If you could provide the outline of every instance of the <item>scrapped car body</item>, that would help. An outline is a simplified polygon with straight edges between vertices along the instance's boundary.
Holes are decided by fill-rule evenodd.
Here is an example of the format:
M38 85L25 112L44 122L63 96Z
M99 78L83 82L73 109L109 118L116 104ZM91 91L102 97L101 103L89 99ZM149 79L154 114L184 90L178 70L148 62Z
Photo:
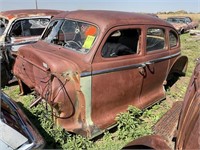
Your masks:
M19 81L21 94L25 94L29 89L33 89L54 108L54 115L58 124L67 130L73 132L89 137L93 137L116 124L115 118L118 113L125 111L130 104L142 109L147 107L160 100L165 99L165 93L164 86L168 81L172 81L175 75L183 75L186 70L187 64L187 56L181 56L179 36L175 29L168 23L158 18L147 15L125 12L84 10L86 11L77 11L66 13L62 13L52 19L41 38L37 43L20 48L14 67L14 73Z
M145 136L135 140L129 143L124 149L138 149L142 148L155 149L200 149L200 144L199 139L200 135L199 130L200 132L200 108L199 110L200 102L200 60L199 58L195 68L189 84L183 101L179 102L176 102L176 103L159 121L155 126L154 128L155 134L153 135ZM172 137L171 135L169 139L170 130L174 128L174 132L172 132ZM173 117L176 116L175 118Z
M25 10L14 10L4 11L0 12L0 41L1 45L19 43L21 42L34 41L38 40L46 26L47 26L51 18L56 15L62 12L62 11L55 10L35 9L29 9ZM12 48L15 52L19 46L14 46Z
M18 107L16 103L12 100L3 92L1 92L1 109L0 128L0 148L3 150L19 149L24 150L33 149L37 149L41 148L42 149L45 143L42 137L37 130L28 119L21 109Z
M188 32L192 29L196 29L198 27L198 23L193 21L190 17L183 16L179 17L173 16L175 17L170 17L165 20L167 21L173 25L180 35L181 34Z
M48 24L51 18L56 15L64 11L52 10L34 9L30 9L28 10L16 10L4 11L0 12L0 46L1 66L2 66L1 71L1 87L3 87L12 79L13 75L11 71L13 66L14 60L16 58L12 57L15 56L19 48L20 47L24 45L29 44L38 40L43 32L43 31Z

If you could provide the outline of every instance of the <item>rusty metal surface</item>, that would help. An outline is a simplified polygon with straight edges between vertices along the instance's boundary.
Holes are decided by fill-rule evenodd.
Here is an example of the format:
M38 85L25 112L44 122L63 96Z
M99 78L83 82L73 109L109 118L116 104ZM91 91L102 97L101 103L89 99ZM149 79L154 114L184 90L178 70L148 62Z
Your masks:
M146 15L138 13L130 12L111 11L101 10L80 10L76 11L71 11L66 13L62 13L56 16L54 19L61 18L70 18L91 22L99 26L102 31L104 31L107 27L107 29L116 26L128 24L137 24L144 25L142 24L151 25L160 25L172 27L172 25L161 19L150 15Z
M18 20L18 22L21 18L21 20L26 19L30 19L42 17L49 19L54 16L64 11L59 10L55 10L41 9L24 9L22 10L14 10L4 11L0 12L0 17L4 18L8 20L8 24L5 29L4 34L5 35L0 36L0 42L4 44L8 44L10 39L8 41L8 37L4 37L4 36L8 36L11 37L11 35L8 35L11 29L12 27L13 29L13 23ZM12 44L26 40L30 39L31 40L35 40L34 36L31 37L27 35L27 36L20 37L20 36L14 38L17 38L12 40L14 40ZM39 37L38 34L37 36Z
M64 12L60 10L56 10L40 9L23 9L21 10L12 10L4 11L0 12L0 16L1 16L10 20L11 19L16 18L20 18L32 16L53 16L62 12Z
M179 33L180 34L182 34L188 32L190 31L188 30L195 29L199 26L198 22L193 21L190 17L184 16L174 16L172 17L167 18L167 20L170 19L181 19L185 22L180 21L178 22L171 21L173 22L170 21L169 23L172 24ZM192 21L190 22L189 22L185 19L188 18Z
M180 121L178 127L177 146L178 149L199 149L200 147L199 139L200 135L200 106L199 108L200 104L200 59L198 59L196 66L190 81L184 100L184 102L181 115L180 117Z
M179 40L177 35L177 46L171 49L167 45L165 50L146 53L146 28L151 27L159 27L164 28L166 32L171 30L176 34L175 29L169 24L164 21L152 16L133 13L106 11L73 11L75 12L61 13L53 19L63 18L79 20L85 22L90 22L98 27L99 31L97 38L90 51L86 54L76 52L62 46L40 40L36 43L20 48L13 71L20 82L20 88L22 93L26 91L26 86L37 91L41 97L47 100L49 104L57 110L59 116L56 116L58 123L67 130L80 134L84 136L93 137L116 123L115 118L118 113L125 111L129 105L133 105L142 109L147 107L155 102L165 98L165 93L163 85L169 73L173 68L174 64L178 61L176 68L186 65L187 61L179 61L184 57L180 55L180 47ZM110 58L103 58L101 52L106 40L110 34L117 30L132 28L141 29L139 45L140 51L136 54ZM177 70L180 72L183 70Z
M122 148L126 150L131 149L152 149L161 150L165 149L166 150L170 150L172 149L168 146L166 141L162 136L158 135L148 135L150 136L145 136L137 139L131 142L124 147Z
M177 101L179 102L175 102L170 110L155 124L157 125L154 125L153 130L154 134L162 136L166 139L166 142L173 150L174 146L174 142L172 142L174 137L174 134L177 128L177 125L181 110L182 106L182 101Z
M181 23L171 23L179 33L180 34L186 33L189 32L189 28L187 24Z

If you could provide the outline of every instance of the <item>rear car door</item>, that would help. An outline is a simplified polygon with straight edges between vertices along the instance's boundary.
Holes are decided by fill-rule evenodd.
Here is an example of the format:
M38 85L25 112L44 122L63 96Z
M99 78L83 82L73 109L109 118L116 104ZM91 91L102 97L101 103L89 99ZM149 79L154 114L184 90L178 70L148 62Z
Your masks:
M163 27L155 26L149 26L146 30L146 37L144 40L146 41L145 54L145 65L143 68L143 75L144 79L142 85L142 89L140 97L140 102L143 106L147 106L155 102L164 98L165 98L165 92L164 87L163 85L167 75L169 62L170 60L169 55L169 51L167 45L167 30Z

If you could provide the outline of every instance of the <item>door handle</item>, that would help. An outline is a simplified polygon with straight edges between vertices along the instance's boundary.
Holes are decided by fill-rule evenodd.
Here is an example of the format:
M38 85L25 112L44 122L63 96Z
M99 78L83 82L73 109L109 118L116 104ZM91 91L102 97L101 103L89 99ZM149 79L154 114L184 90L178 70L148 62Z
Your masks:
M148 69L151 73L154 73L154 62L150 61L149 61L145 63Z
M143 65L142 63L140 67L138 67L139 71L139 73L143 76L147 75L146 74L146 64L144 63Z

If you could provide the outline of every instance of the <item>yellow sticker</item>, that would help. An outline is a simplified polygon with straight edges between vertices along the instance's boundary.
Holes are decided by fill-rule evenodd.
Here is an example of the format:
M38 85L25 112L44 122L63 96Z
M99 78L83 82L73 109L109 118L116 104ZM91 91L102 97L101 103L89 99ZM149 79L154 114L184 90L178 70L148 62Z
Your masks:
M95 36L88 35L83 45L83 48L88 49L90 49L92 45L95 38Z

